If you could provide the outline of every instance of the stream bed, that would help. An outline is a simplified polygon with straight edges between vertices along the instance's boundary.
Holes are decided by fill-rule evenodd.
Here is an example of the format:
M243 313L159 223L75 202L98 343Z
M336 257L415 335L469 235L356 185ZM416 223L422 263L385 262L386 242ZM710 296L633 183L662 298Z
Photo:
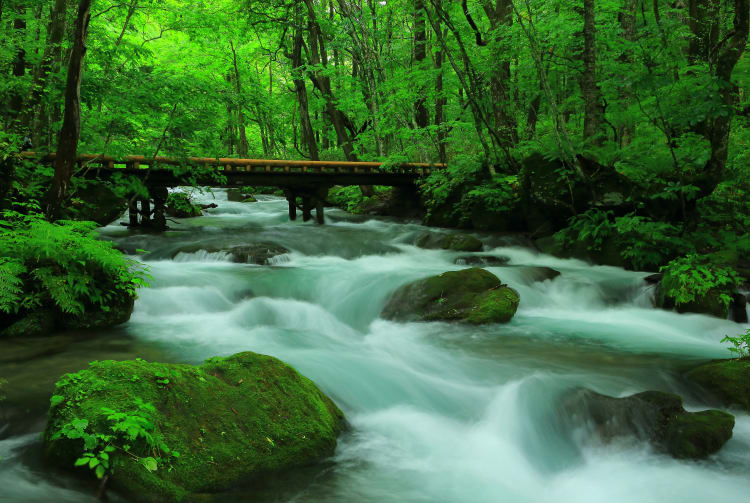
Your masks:
M750 415L737 411L734 435L718 454L701 462L677 461L636 442L598 444L582 435L582 429L562 428L555 405L561 394L580 385L615 397L654 389L680 394L691 412L716 406L681 377L685 369L711 359L730 356L721 339L750 327L702 315L682 315L652 308L645 274L543 255L525 246L519 238L482 235L486 255L510 258L506 265L486 268L518 291L522 301L512 323L479 327L444 323L395 323L378 318L389 295L401 285L420 278L466 267L453 262L467 253L418 249L412 243L426 227L393 219L366 219L331 209L327 225L288 221L286 200L262 195L257 203L228 203L225 191L203 194L200 200L220 205L201 218L181 220L163 235L132 234L116 222L100 232L126 250L144 249L152 286L140 292L131 321L105 333L66 333L46 339L0 340L0 376L8 380L0 407L0 502L96 502L89 486L39 463L39 440L54 382L63 373L79 370L92 360L142 358L156 361L198 363L209 357L249 350L281 358L318 384L345 413L353 429L341 437L333 460L267 483L256 491L229 495L227 501L282 502L612 502L747 502L750 495ZM272 242L292 250L266 266L233 263L227 253L205 251L258 242ZM552 281L532 282L524 272L527 266L548 266L563 273Z

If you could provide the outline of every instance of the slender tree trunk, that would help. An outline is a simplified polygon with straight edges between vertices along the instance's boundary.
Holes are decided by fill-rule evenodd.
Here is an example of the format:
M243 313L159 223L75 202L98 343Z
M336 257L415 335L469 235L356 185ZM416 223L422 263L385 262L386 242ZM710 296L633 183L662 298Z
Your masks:
M303 79L303 65L302 56L303 36L301 26L295 29L291 56L293 80L294 86L299 108L302 143L308 154L312 160L319 160L319 154L318 147L315 139L309 113L309 109L307 91L305 83Z
M580 84L584 102L584 121L583 134L584 140L589 141L596 146L602 143L601 128L604 116L601 91L598 85L596 68L597 64L595 15L595 0L583 0L583 12L584 22L583 31L584 47L582 56L584 69Z
M625 39L628 43L634 43L636 39L636 19L639 0L624 0L622 8L619 14L620 25ZM630 144L634 138L635 132L634 124L626 124L619 127L619 142L621 146L626 146ZM622 99L624 108L630 106L633 101L633 94L630 89L630 85L627 83L620 87L620 95ZM622 74L623 78L629 74L628 70L633 61L632 52L628 46L619 59L625 65L625 70Z
M704 172L695 183L701 188L701 195L709 195L722 180L728 156L728 150L731 122L735 114L739 96L739 88L731 79L733 71L745 50L750 32L750 0L734 0L733 29L719 42L717 34L717 21L713 16L718 5L718 0L691 0L690 5L691 17L689 21L695 39L691 46L691 58L704 61L719 82L719 93L724 110L695 127L694 131L706 137L711 144L711 155Z
M35 73L30 93L21 121L23 127L33 129L32 136L34 145L39 145L42 133L39 129L39 119L44 112L39 109L47 84L47 79L53 68L56 56L61 51L61 45L66 29L67 0L56 0L51 12L48 30L48 37L40 66Z
M237 106L238 132L239 138L237 151L240 158L247 158L249 148L247 140L246 131L242 88L238 66L236 51L232 41L230 39L230 46L232 51L233 59L234 78L238 100Z
M16 51L16 55L12 65L12 74L14 78L15 87L11 94L9 108L11 121L15 121L22 110L23 104L23 94L20 89L20 85L19 80L25 76L26 70L26 52L25 48L26 28L26 7L25 3L19 3L16 7L16 15L13 22L13 29L19 40Z
M415 65L418 71L423 69L424 61L426 58L426 49L427 41L426 32L425 9L424 0L415 0L414 5L414 55ZM418 128L426 128L429 123L429 115L426 107L425 86L420 83L417 86L417 99L414 107L415 123Z
M54 165L54 174L52 186L48 195L47 214L52 220L59 217L62 206L67 195L71 178L76 165L77 149L80 133L81 104L80 97L80 88L82 76L83 62L85 57L91 5L92 0L80 0L75 28L75 33L68 71L65 96L65 108L62 127L60 132L56 157Z
M518 125L512 111L511 82L511 64L510 57L504 54L502 46L503 42L502 27L510 27L513 21L511 0L496 0L494 6L489 2L484 3L484 9L490 21L490 30L495 33L494 42L496 58L492 63L493 67L492 74L490 78L490 91L492 102L494 125L502 142L500 146L506 150L515 146L518 142Z

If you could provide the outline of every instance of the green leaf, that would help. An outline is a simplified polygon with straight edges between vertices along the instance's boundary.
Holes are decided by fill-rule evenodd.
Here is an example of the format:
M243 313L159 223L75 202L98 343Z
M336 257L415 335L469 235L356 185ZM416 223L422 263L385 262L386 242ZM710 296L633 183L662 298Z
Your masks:
M158 467L156 459L152 457L148 457L141 460L142 465L150 472L152 472L156 471Z

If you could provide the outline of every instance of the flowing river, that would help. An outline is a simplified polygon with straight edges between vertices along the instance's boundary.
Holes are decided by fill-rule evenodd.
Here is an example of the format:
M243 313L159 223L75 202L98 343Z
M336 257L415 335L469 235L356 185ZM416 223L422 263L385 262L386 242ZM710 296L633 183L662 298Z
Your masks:
M9 380L0 411L0 502L95 501L89 486L39 464L39 438L54 380L63 373L84 368L89 360L142 358L162 361L200 363L207 357L249 350L279 357L316 382L344 411L353 428L341 438L334 458L320 466L269 482L256 492L233 494L226 501L292 502L611 502L746 502L750 500L750 415L736 411L734 436L717 455L701 462L677 461L636 442L596 443L584 434L584 425L570 426L556 411L557 398L566 391L581 385L615 397L653 389L681 394L689 411L714 407L680 376L685 369L710 359L730 356L720 338L744 332L749 326L700 315L681 315L652 308L644 274L541 255L512 238L484 235L485 254L511 258L509 264L487 268L520 293L521 305L511 324L478 327L443 323L394 323L378 318L387 297L399 286L416 279L464 267L453 263L460 253L418 249L412 243L425 227L396 220L359 218L331 209L327 226L288 221L286 201L266 195L254 204L227 202L225 191L201 196L220 205L201 218L184 220L163 235L134 235L114 223L101 232L127 250L143 249L153 279L150 288L142 290L130 322L101 334L69 334L28 341L0 341L0 376ZM293 251L266 267L232 263L226 253L200 251L256 242L274 242ZM554 267L563 274L554 280L529 282L524 265Z

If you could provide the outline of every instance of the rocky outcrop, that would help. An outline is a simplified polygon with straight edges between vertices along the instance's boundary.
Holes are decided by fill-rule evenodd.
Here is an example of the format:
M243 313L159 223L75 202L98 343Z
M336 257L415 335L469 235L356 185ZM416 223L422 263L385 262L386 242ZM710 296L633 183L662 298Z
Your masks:
M121 195L116 194L108 183L96 180L86 182L83 186L76 188L75 195L72 204L66 211L66 218L77 220L92 221L101 226L105 226L119 217L127 207L127 199Z
M51 305L41 306L31 311L21 313L13 316L3 315L9 319L0 320L0 337L33 337L50 335L57 331L69 329L98 329L109 328L127 322L130 318L134 308L135 295L115 290L116 296L104 306L87 303L82 314L63 313L57 306Z
M244 263L251 263L259 265L272 265L272 258L289 253L289 250L273 243L254 243L254 244L238 246L230 248L227 251L232 254L233 262Z
M750 413L750 357L737 359L714 361L692 369L686 374L687 378L701 386L725 405L743 408Z
M458 257L454 260L454 264L461 265L467 265L487 267L495 267L504 265L510 262L510 258L503 256L476 255L474 256L468 255Z
M521 278L528 283L541 282L554 279L560 276L562 274L553 268L541 266L522 266L520 269Z
M253 194L242 189L236 188L232 188L227 190L227 200L231 202L257 202L257 199L253 195Z
M401 287L392 295L381 314L383 318L400 321L460 321L474 324L503 323L510 321L515 314L520 300L518 293L502 283L495 275L483 269L474 268L452 272L448 272L411 283Z
M57 383L43 437L43 452L47 461L59 467L79 470L82 475L108 477L108 486L138 501L147 502L193 501L202 494L218 492L293 468L313 463L334 453L338 435L345 427L344 416L337 406L308 379L286 364L272 357L246 352L223 358L213 358L200 365L149 363L143 360L94 362L90 367L75 374L67 374Z
M684 410L681 397L673 394L655 391L649 391L622 398L606 396L587 389L578 389L563 398L560 408L562 415L571 423L567 426L577 427L584 423L589 429L589 434L606 443L618 437L630 437L651 443L657 450L661 450L678 459L701 459L717 452L731 438L734 425L734 416L718 410L709 410L691 413Z
M483 247L482 242L473 236L465 234L445 234L439 233L427 232L418 236L415 243L417 247L427 249L440 249L467 252L474 252L481 251Z
M273 258L291 252L287 248L271 242L262 242L243 245L224 247L219 247L212 245L197 243L182 247L172 253L170 258L174 258L180 253L194 253L202 250L209 253L225 252L232 256L232 261L238 263L245 263L261 265L271 265Z

